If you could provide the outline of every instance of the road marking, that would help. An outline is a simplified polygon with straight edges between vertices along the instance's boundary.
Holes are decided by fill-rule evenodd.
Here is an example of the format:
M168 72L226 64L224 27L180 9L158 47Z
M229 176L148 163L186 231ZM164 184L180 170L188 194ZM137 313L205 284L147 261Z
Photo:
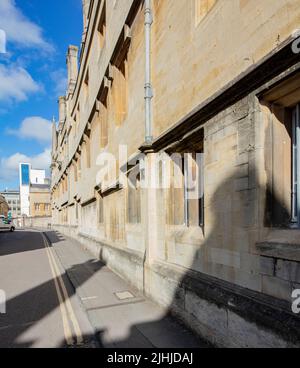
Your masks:
M70 320L72 324L76 335L77 344L79 345L83 343L83 339L79 324L74 312L65 284L61 276L57 262L55 259L54 253L43 233L41 234L43 239L52 272L54 279L56 289L60 304L64 330L66 341L68 345L73 345L74 341L72 335L70 325Z
M70 326L68 321L67 314L65 306L63 299L57 280L57 276L55 272L53 267L51 258L49 253L48 248L44 243L46 250L47 255L51 270L59 302L60 309L63 323L63 327L65 338L67 345L73 345L74 343Z
M77 340L77 344L82 344L83 342L82 334L79 325L78 321L76 317L72 306L70 300L65 284L62 278L58 267L54 257L53 251L48 245L48 248L52 257L53 261L60 283L63 293L66 306L76 334Z

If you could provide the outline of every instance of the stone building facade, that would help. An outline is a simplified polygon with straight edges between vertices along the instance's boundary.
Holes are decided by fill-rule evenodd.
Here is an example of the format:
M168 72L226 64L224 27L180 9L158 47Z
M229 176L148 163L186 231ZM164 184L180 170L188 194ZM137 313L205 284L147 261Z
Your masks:
M20 197L20 192L17 190L10 190L6 189L0 193L5 199L9 207L9 213L11 214L12 218L17 218L17 217L21 216Z
M66 96L59 97L59 126L53 125L52 178L52 201L53 227L78 239L111 268L137 288L180 318L196 332L218 346L267 347L300 346L300 327L299 314L295 313L296 294L300 286L300 198L296 184L300 174L298 155L300 103L300 43L294 32L300 24L300 0L144 0L84 0L84 29L81 48L70 46L67 53L68 89ZM186 166L191 167L192 176L200 189L198 197L190 198Z
M31 184L30 189L29 201L30 205L30 216L33 217L50 217L51 215L51 196L50 189L48 184Z
M8 205L4 197L5 196L0 195L0 216L3 216L7 217L8 215L9 206Z

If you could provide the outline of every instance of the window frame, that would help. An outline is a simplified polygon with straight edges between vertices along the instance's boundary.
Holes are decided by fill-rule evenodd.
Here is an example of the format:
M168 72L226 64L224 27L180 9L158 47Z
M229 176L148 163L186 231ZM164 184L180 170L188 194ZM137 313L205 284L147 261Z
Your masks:
M184 153L184 156L182 160L182 167L184 190L184 225L187 227L198 226L203 229L204 227L204 199L205 201L204 194L204 170L203 159L201 159L200 168L199 163L197 159L199 154L203 155L203 152L198 152L194 151L189 153ZM190 203L191 199L189 197L189 187L188 182L189 174L186 163L189 157L192 153L192 158L196 167L197 172L196 173L198 190L200 194L202 191L202 196L198 198L198 218L197 225L191 225L190 208Z
M291 203L292 201L291 210L291 222L293 226L300 228L300 193L299 189L300 177L300 158L299 156L300 150L300 104L299 102L292 110L292 170L291 193Z

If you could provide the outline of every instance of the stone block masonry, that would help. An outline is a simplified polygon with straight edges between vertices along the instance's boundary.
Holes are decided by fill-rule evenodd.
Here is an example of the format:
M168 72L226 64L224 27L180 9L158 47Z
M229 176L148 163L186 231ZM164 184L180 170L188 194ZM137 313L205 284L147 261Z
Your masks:
M291 134L291 117L298 102L294 86L300 83L299 57L293 53L291 34L300 22L300 11L297 0L269 2L265 1L210 1L208 6L202 6L202 0L147 1L147 31L143 3L139 0L113 2L96 0L85 4L85 26L78 70L76 47L70 47L68 55L69 85L67 94L60 99L60 125L53 133L52 168L52 223L54 228L77 239L120 276L177 316L202 336L217 345L232 347L299 347L299 317L291 312L292 291L299 283L299 231L291 226ZM177 159L155 167L162 154L191 154L193 174L198 173L196 186L203 186L204 191L198 200L189 198L187 169ZM108 174L121 166L122 170L112 179L99 178L99 160L104 154L115 157ZM151 73L145 74L146 40L149 47L149 25L151 36ZM144 181L151 183L157 178L170 184L165 188L143 187ZM127 148L127 157L119 157L120 145ZM149 82L147 86L147 105L144 98L145 81ZM203 167L196 160L197 152L203 159Z

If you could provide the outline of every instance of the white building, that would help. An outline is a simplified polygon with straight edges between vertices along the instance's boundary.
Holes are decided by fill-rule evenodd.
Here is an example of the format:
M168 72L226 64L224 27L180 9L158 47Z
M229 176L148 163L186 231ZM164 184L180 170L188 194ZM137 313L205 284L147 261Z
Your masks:
M45 184L46 176L45 170L31 169L30 172L30 184L44 185Z
M49 180L46 178L46 174L45 170L37 169L32 169L31 164L27 163L20 163L19 166L20 190L20 195L21 215L30 216L30 189L31 185L41 185L48 184Z
M21 211L21 215L29 216L30 214L29 192L30 188L30 177L31 165L29 164L24 163L20 163L19 168L20 188L20 199Z

